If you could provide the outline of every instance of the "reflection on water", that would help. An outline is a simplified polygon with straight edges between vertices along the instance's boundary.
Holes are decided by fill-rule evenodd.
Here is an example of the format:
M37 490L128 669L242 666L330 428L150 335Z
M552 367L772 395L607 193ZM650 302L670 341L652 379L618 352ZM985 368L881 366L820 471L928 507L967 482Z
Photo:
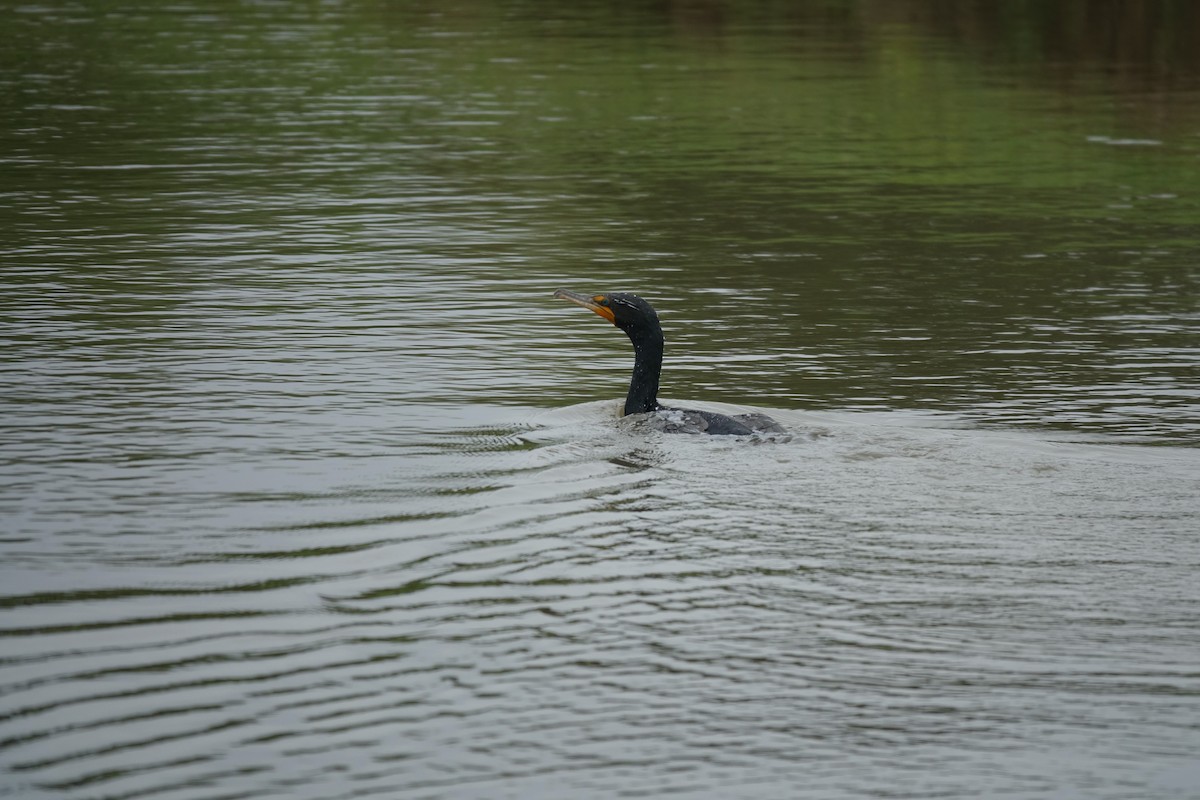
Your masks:
M769 13L753 3L569 11L534 3L456 5L17 7L0 10L0 161L4 439L0 454L0 796L56 798L762 796L1184 797L1198 785L1196 573L1200 423L1197 26L1193 3L1063 3L1037 7L853 2ZM556 286L642 291L659 307L668 339L663 396L768 411L791 435L744 439L668 436L616 423L632 355L619 331L564 311L548 295Z

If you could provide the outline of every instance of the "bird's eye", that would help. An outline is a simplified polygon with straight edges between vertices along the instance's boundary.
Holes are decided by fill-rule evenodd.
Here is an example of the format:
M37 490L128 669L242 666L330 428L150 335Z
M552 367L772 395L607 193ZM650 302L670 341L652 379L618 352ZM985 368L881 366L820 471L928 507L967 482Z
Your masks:
M597 295L592 298L594 302L602 306L608 306L608 300L606 296L602 295Z

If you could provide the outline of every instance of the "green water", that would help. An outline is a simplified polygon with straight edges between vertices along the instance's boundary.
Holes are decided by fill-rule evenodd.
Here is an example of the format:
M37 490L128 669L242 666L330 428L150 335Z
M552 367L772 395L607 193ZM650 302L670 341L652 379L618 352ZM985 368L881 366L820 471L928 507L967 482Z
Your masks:
M404 278L516 281L497 292L512 337L543 312L542 296L562 281L582 289L636 290L657 301L671 321L674 393L797 407L919 408L1192 442L1198 434L1196 338L1200 111L1188 4L1153 4L1142 25L1104 44L1119 24L1081 3L988 13L920 4L833 4L794 10L721 5L560 11L536 5L273 7L106 10L89 4L55 13L22 6L6 12L3 186L12 314L45 301L44 280L82 294L77 303L102 327L126 325L110 304L167 317L192 294L239 283L244 266L318 264L336 276L379 258ZM529 377L471 398L504 401L554 377L542 357L512 365ZM546 397L546 405L606 395L590 388ZM737 364L743 354L775 357L752 369ZM728 365L720 378L707 378L709 361Z

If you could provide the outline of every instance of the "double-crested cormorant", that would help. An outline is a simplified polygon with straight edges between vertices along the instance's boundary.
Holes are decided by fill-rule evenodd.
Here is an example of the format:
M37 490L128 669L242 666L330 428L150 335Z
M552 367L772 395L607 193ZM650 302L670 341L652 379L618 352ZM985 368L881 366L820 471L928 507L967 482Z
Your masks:
M784 428L769 417L761 414L726 415L701 410L669 408L659 404L657 398L664 346L664 339L657 313L647 301L636 295L627 293L610 293L587 296L559 288L552 296L564 299L588 309L611 322L629 336L635 351L634 368L624 408L624 415L655 412L667 431L732 435L785 432Z

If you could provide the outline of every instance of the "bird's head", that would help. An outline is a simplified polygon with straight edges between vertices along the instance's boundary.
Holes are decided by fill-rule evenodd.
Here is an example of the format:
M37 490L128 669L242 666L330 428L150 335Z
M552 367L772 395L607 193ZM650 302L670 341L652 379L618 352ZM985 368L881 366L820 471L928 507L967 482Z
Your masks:
M564 299L588 309L612 323L623 331L636 342L641 336L652 334L661 335L661 328L657 314L649 303L637 295L619 292L585 295L563 289L554 292L554 297Z

